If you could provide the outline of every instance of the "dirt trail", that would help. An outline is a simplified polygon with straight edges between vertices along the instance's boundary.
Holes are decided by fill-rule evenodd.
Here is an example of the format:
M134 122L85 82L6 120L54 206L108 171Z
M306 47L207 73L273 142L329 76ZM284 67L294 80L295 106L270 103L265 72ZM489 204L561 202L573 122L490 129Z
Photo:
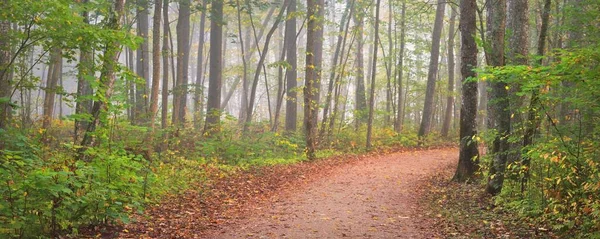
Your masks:
M232 221L226 225L214 228L207 232L205 238L381 238L438 238L435 228L429 223L430 219L419 210L419 201L423 192L422 187L428 177L456 162L458 154L456 149L435 149L431 150L395 153L387 155L370 157L332 170L322 178L310 181L303 185L298 185L296 189L278 193L265 202L251 206L249 215Z

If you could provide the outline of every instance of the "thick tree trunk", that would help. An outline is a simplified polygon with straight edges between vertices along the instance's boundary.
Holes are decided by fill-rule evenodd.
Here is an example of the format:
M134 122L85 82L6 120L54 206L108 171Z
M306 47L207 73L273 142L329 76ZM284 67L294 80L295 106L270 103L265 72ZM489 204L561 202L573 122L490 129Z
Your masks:
M176 86L173 91L174 95L173 123L174 125L183 126L185 123L186 107L187 103L188 83L189 48L190 22L190 0L181 0L179 3L179 15L176 29L177 35L177 53Z
M430 131L434 104L434 99L436 79L438 72L440 40L441 40L441 35L445 5L444 0L438 0L436 14L432 36L432 44L428 74L427 86L426 89L425 100L420 128L418 134L420 138L420 145L423 139Z
M143 38L143 41L137 50L136 55L136 74L143 79L146 83L136 82L136 101L134 113L136 121L136 124L146 123L149 118L148 111L148 91L150 76L150 69L149 64L150 60L149 51L149 21L148 0L137 0L136 12L137 14L137 36Z
M221 110L220 106L221 100L222 70L222 60L223 24L223 0L216 0L212 2L211 13L210 51L210 61L209 84L207 106L207 115L204 130L205 134L212 134L220 132L220 122Z
M476 27L476 0L460 0L460 14L459 26L461 33L461 53L462 93L460 119L460 137L459 160L457 168L453 179L457 181L462 182L470 180L478 169L479 155L476 140L475 142L474 137L477 133L476 128L477 100L477 83L469 79L476 77L475 69L477 65L477 45L475 41Z
M372 134L373 122L375 107L375 86L377 58L379 38L379 27L380 19L379 21L380 11L380 4L381 0L377 0L375 12L374 40L373 45L373 51L371 71L370 93L369 98L369 108L367 128L366 145L366 149L370 150L372 146L371 137L372 139Z
M303 90L304 96L304 123L306 142L306 153L309 160L316 159L317 133L318 109L318 98L320 85L322 61L324 16L324 0L307 0L307 14L308 18L307 33L306 55L305 78L305 85Z
M395 123L394 127L397 133L401 133L402 129L404 114L404 106L405 102L403 96L403 76L404 70L403 72L404 58L405 45L406 25L406 1L404 0L402 3L401 17L401 21L400 46L398 57L398 63L396 67L397 87L397 114Z
M508 154L509 146L507 137L510 132L510 115L507 83L500 81L489 82L491 91L488 97L488 128L497 130L497 134L492 144L491 151L493 156L492 163L490 168L488 181L485 192L495 195L501 192L504 179L504 174ZM487 6L487 37L489 46L487 55L490 57L490 65L496 67L503 66L505 62L504 50L505 46L504 40L506 20L506 0L496 0L491 2Z
M296 131L297 119L297 59L296 25L296 19L295 15L296 9L296 0L290 0L287 12L287 17L285 29L285 36L287 44L286 49L286 60L289 66L286 70L286 106L285 127L286 131L291 132Z
M452 115L454 103L454 80L455 74L454 69L455 67L454 54L455 22L457 13L452 5L450 6L451 15L449 25L447 48L448 74L448 84L447 91L446 106L441 132L442 137L447 137L452 119Z

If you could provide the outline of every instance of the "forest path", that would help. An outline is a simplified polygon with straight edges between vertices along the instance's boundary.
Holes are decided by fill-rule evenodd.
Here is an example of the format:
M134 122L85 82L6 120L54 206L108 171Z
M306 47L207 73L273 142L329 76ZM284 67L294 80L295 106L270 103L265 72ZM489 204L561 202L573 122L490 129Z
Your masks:
M349 164L334 168L319 178L301 183L289 190L283 190L258 204L250 205L246 215L232 220L225 224L216 226L206 232L202 237L209 238L382 238L434 238L438 236L430 218L420 211L419 201L424 192L423 186L431 175L446 169L457 161L458 153L457 149L435 149L428 150L401 152L378 156L370 156Z

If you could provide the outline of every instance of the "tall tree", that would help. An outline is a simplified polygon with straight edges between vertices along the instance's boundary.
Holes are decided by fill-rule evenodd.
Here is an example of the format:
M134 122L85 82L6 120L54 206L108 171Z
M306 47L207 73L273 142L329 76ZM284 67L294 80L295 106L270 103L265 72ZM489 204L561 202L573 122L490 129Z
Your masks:
M168 126L168 109L169 87L169 30L169 19L168 15L169 11L169 0L163 0L163 6L162 10L163 18L163 39L162 52L163 70L162 81L161 104L161 128L164 129Z
M364 10L360 4L357 4L356 8L358 8L354 17L355 25L357 33L356 37L357 37L356 57L355 62L356 66L355 71L356 78L355 101L355 127L357 131L364 120L364 115L367 108L364 78L365 80L364 67L364 57L363 52L364 44L364 40L363 36L364 32Z
M478 51L475 39L476 29L476 10L477 8L475 0L460 0L459 28L461 33L461 55L462 93L460 117L460 137L459 160L456 172L455 171L454 180L461 182L467 181L473 177L478 168L479 156L477 143L474 139L477 133L476 126L477 102L477 83L474 79L477 73L473 70L477 67L477 55Z
M449 5L451 14L448 31L447 51L448 71L448 82L447 91L446 106L441 132L442 137L447 137L449 132L450 124L452 119L452 115L454 103L454 78L455 74L454 67L455 69L454 49L455 27L456 11L452 5Z
M246 110L247 114L245 119L244 132L248 129L249 124L252 120L252 117L255 100L257 87L261 71L261 68L264 68L264 62L265 62L272 36L283 18L283 15L288 4L289 4L289 0L285 0L282 4L282 6L272 26L267 34L262 50L258 47L258 38L255 42L259 53L259 60L255 71L254 80L253 78L250 94L250 98L248 102L248 107Z
M439 52L443 20L445 8L445 0L437 0L437 7L435 19L432 36L432 44L428 74L427 84L425 96L425 102L424 104L422 118L418 134L420 138L424 137L430 132L434 103L435 85L438 72L439 58Z
M307 14L308 18L307 31L306 56L305 77L305 83L303 91L304 95L304 123L306 142L306 151L308 159L315 159L316 157L318 110L318 102L319 88L321 76L323 41L324 15L323 7L325 6L323 0L307 0Z
M105 50L101 58L103 62L101 72L99 86L96 94L103 94L98 100L94 101L92 112L92 120L88 126L85 134L81 142L82 148L80 148L78 158L85 158L83 153L86 149L86 148L95 144L96 138L90 134L90 133L95 131L101 120L101 112L107 110L108 102L111 98L116 77L116 67L121 49L120 44L118 39L109 39L105 44ZM107 29L118 31L122 29L123 21L125 0L115 0L113 8L108 17Z
M286 62L290 65L286 69L286 104L285 127L286 131L291 132L296 131L297 119L297 58L296 54L297 49L296 34L296 0L291 0L287 10L287 18L285 27L286 51Z
M222 53L223 31L223 0L212 1L211 12L210 48L210 61L209 65L210 69L209 76L209 82L207 106L207 113L204 130L205 134L212 134L220 131L220 122L221 110L220 106L221 96L222 74Z
M83 40L80 46L80 58L78 66L77 87L76 109L75 113L79 115L90 114L93 102L91 99L93 92L89 79L87 77L92 77L93 65L93 56L91 47L88 41ZM74 142L78 142L81 131L85 130L90 119L81 120L76 118L74 126ZM88 10L82 13L83 20L85 24L89 24L90 18ZM90 0L85 0L81 2L85 4Z
M188 86L188 74L190 37L190 0L179 0L179 15L176 29L177 35L177 57L176 82L173 92L174 92L173 117L173 124L178 125L183 125L185 122Z
M153 21L152 52L152 85L151 94L150 119L151 126L154 130L155 121L157 116L158 106L159 89L160 79L160 36L160 29L162 0L154 0L154 12Z
M403 76L405 44L406 26L406 0L402 1L401 17L401 21L400 25L401 29L400 36L400 47L398 55L398 63L396 67L397 87L397 112L396 120L394 126L395 130L399 133L402 131L402 127L404 115L403 86Z
M150 78L150 69L149 64L150 60L149 51L149 12L148 8L149 8L148 0L137 0L136 12L137 16L137 35L143 39L143 41L138 48L136 52L136 74L144 80L136 81L136 103L134 113L135 123L139 124L147 122L148 116L148 90Z
M62 73L62 51L60 47L56 46L52 48L50 55L49 68L48 74L46 80L43 109L43 121L42 128L49 129L51 125L51 121L53 117L54 113L55 96L58 89L58 84L60 76Z
M203 0L202 7L202 12L200 18L199 41L198 45L197 68L195 85L194 96L194 108L193 119L195 128L200 128L202 119L204 91L203 85L204 83L204 57L205 33L206 15L208 0Z
M492 144L491 151L493 157L486 192L495 195L501 191L504 179L504 172L505 170L509 146L507 137L510 131L510 117L507 84L501 80L497 80L487 84L491 90L488 96L488 128L497 130L497 134ZM504 39L505 35L506 15L506 0L496 0L487 4L487 35L488 43L487 54L489 57L489 65L496 67L503 66L505 63L504 51L505 47Z
M0 129L6 129L8 125L12 110L10 103L12 91L12 85L10 81L11 46L9 41L10 27L10 22L5 20L0 21ZM8 0L3 0L1 3L4 5L8 5Z
M379 38L379 26L380 22L379 18L380 14L380 6L381 0L377 0L375 8L375 18L374 35L373 50L372 63L371 61L372 66L370 86L369 103L369 108L367 128L366 145L366 149L369 150L371 149L372 145L371 139L372 135L373 122L375 107L375 86L377 63L377 58Z

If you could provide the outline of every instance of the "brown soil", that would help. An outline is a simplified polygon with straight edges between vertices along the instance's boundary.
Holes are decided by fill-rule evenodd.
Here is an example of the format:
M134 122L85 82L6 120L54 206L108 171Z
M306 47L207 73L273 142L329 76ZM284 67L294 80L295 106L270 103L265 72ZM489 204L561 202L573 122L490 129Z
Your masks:
M380 156L373 156L338 168L319 179L300 186L296 190L275 195L265 203L253 206L252 215L238 219L226 226L215 228L207 234L207 238L340 238L344 237L355 238L434 238L439 236L429 222L428 217L421 212L419 202L423 192L422 187L425 180L449 164L454 164L457 158L457 151L453 149L439 149L433 150L396 153Z
M458 154L457 149L430 149L364 156L346 156L296 164L268 167L241 172L225 177L220 173L207 171L212 177L207 183L180 195L171 195L160 204L150 208L142 215L136 217L137 222L118 229L108 230L100 234L104 237L135 238L344 238L438 238L442 237L430 213L422 211L427 203L423 201L429 179L456 162Z

